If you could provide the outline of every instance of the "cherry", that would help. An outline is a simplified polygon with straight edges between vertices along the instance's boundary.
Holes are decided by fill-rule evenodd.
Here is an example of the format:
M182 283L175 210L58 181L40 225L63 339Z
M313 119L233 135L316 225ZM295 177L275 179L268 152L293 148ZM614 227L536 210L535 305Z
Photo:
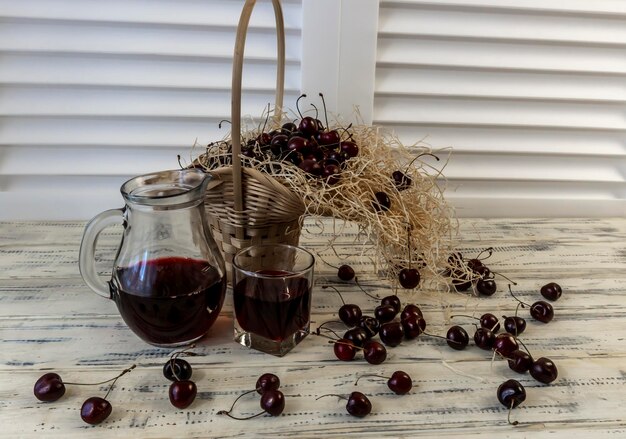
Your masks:
M381 305L391 305L394 309L395 314L399 313L401 309L401 301L397 295L392 295L384 297L381 301Z
M455 278L451 281L454 287L457 292L461 292L466 291L471 288L472 284L471 280L468 280L466 274L457 270L454 274Z
M532 304L530 308L530 313L533 318L541 322L546 323L550 322L554 316L554 311L552 305L547 302L543 301L537 301Z
M549 300L554 301L558 300L562 294L562 289L560 285L554 282L551 282L541 287L540 292L543 297Z
M504 327L507 332L515 336L519 336L526 328L526 321L524 318L517 316L511 316L507 317L503 316L504 320Z
M539 382L547 384L553 382L558 376L558 371L556 366L553 361L547 358L541 357L533 362L533 363L529 370L531 376Z
M112 413L112 406L106 399L99 397L91 397L83 402L81 409L81 417L83 421L89 424L94 425L100 424L102 422Z
M375 193L375 199L372 203L374 210L378 212L387 211L391 208L391 201L388 195L384 192L380 191Z
M380 364L384 362L387 356L387 351L385 347L380 343L376 341L370 340L365 343L363 347L364 353L364 357L367 362L371 364Z
M343 154L348 158L353 158L357 156L359 152L359 150L358 146L355 142L351 141L341 141L340 144L340 149Z
M527 353L519 349L512 351L507 359L509 367L512 370L519 373L524 373L528 371L533 364L533 360L531 356Z
M242 418L231 415L231 413L237 401L243 396L256 390L252 390L244 393L237 398L233 403L231 407L228 411L224 410L217 411L217 415L226 415L233 419L240 420L246 420L254 418L266 413L272 416L278 416L284 411L285 403L284 393L276 389L269 389L262 393L260 400L260 406L263 411L254 415L248 417Z
M352 342L355 346L359 347L363 347L364 343L368 340L368 333L363 328L359 327L355 327L350 329L344 334L343 338L347 340Z
M316 400L318 400L324 397L335 396L341 399L347 399L347 403L346 408L347 412L353 416L358 417L365 417L371 412L372 406L367 396L360 392L356 391L350 394L348 398L342 395L332 394L328 394L317 397Z
M286 135L290 135L293 132L297 130L297 126L292 122L288 122L284 124L283 124L281 128L281 132Z
M369 316L364 316L359 320L358 326L365 330L367 334L368 339L374 337L379 332L380 328L380 322L376 318Z
M287 135L283 134L276 134L272 139L270 143L271 149L273 153L277 155L284 151L288 149L288 143L289 139Z
M294 136L289 139L287 146L288 150L294 152L298 152L304 155L310 151L312 145L308 140L303 137Z
M418 270L414 268L405 268L400 271L399 276L399 281L402 286L406 289L414 289L419 285L420 281L420 274Z
M489 278L491 275L491 271L487 266L483 265L476 267L474 270L475 273L481 277L479 278L485 279Z
M504 357L508 358L512 352L519 349L519 345L514 336L508 333L502 333L497 335L494 344L494 350L498 353Z
M398 170L392 173L392 178L396 187L398 191L402 191L408 189L412 183L412 179L403 172Z
M169 398L172 405L180 409L183 409L189 406L195 399L197 392L196 384L192 381L188 380L182 380L178 381L174 381L170 386L169 391Z
M341 169L338 165L330 163L324 165L322 170L322 174L327 184L332 185L337 184L340 180Z
M355 278L355 272L353 268L348 265L344 264L338 268L338 274L337 274L339 278L340 279L344 281L349 281Z
M347 339L343 338L336 341L333 346L335 355L339 360L344 361L349 361L353 360L356 355L356 350L355 346L352 341Z
M348 326L356 326L360 321L362 316L362 312L359 306L355 304L344 304L339 310L338 315L341 321L343 322Z
M401 342L404 336L404 332L403 327L400 322L394 321L383 324L380 328L379 335L382 342L387 346L393 347L398 346Z
M411 316L419 317L423 317L423 315L421 310L417 305L411 304L407 304L404 308L400 316L401 320L403 320Z
M426 321L421 317L417 317L412 315L401 320L402 327L404 331L405 337L408 339L413 339L417 337L422 333L423 333L426 327Z
M486 350L491 350L494 345L496 337L494 333L488 328L480 327L482 328L478 328L474 334L474 341L476 345L481 349Z
M305 172L314 176L321 176L323 173L323 169L321 165L316 161L312 159L306 158L297 166Z
M467 261L467 267L471 270L475 272L476 272L479 267L483 267L484 265L480 259L475 258Z
M268 133L262 132L264 133L259 134L256 140L260 146L265 146L270 145L272 140L272 136Z
M271 390L277 390L280 386L280 381L279 377L273 374L269 373L265 373L257 379L256 386L256 391L260 394L264 393Z
M341 139L339 133L335 130L328 131L319 133L318 140L320 145L327 146L339 146Z
M501 404L509 409L507 421L512 425L517 425L518 421L512 422L510 420L510 413L512 409L520 405L526 398L526 392L524 387L516 380L510 379L500 385L497 390L497 397Z
M500 329L500 324L498 318L493 314L489 313L485 313L479 319L481 327L489 329L496 334Z
M468 345L469 341L469 337L466 331L462 327L458 326L453 326L448 329L446 336L446 340L448 345L452 348L456 350L463 350Z
M187 380L191 378L192 374L192 368L190 364L185 360L180 358L173 358L164 364L163 369L163 374L168 380L172 381L183 380Z
M386 323L392 321L395 317L397 313L392 305L380 305L375 308L374 313L375 317L381 324Z
M357 385L360 379L366 377L376 377L381 378L388 379L387 384L390 389L395 393L399 395L403 395L407 393L411 390L413 385L411 377L407 373L403 371L396 371L389 377L373 374L368 374L362 375L356 379L355 385Z
M479 293L484 296L491 296L497 291L497 286L496 282L492 279L488 279L480 278L476 284L476 288Z
M46 402L52 402L58 400L65 394L66 388L60 376L56 373L46 373L37 380L34 386L34 395L38 400Z

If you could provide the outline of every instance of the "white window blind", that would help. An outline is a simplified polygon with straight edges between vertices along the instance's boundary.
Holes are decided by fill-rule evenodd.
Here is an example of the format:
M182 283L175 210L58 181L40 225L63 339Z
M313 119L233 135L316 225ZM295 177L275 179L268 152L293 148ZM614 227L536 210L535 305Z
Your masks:
M230 84L235 31L244 0L0 0L0 219L24 218L88 218L102 210L123 205L119 190L122 182L134 175L177 167L176 154L189 158L195 140L200 145L222 138L228 129L218 130L218 121L230 118ZM245 114L259 115L274 96L276 44L273 11L270 2L259 2L252 17L246 47L243 109ZM287 41L286 102L295 102L300 89L301 33L301 0L283 0Z
M453 147L453 153L444 173L447 179L447 195L461 216L626 216L626 2L606 0L381 0L380 7L373 122L393 128L406 144L424 138L434 148Z

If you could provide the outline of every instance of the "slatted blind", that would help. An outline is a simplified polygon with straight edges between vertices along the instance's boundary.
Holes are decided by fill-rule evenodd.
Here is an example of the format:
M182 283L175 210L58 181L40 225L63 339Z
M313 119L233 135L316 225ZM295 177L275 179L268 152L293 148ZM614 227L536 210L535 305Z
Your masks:
M0 0L0 219L25 218L88 218L103 209L122 206L119 188L122 182L134 175L177 167L176 154L189 158L195 141L200 145L222 138L229 128L218 130L218 120L230 118L230 84L235 31L244 0ZM246 63L244 67L244 113L259 116L268 103L273 102L276 46L273 11L269 2L259 2L253 14L246 46ZM301 0L283 0L287 38L286 102L294 102L300 90L301 32Z
M381 0L380 7L374 106L374 123L391 127L406 144L424 138L434 149L453 147L453 152L445 170L447 194L461 216L626 216L626 2L606 0Z

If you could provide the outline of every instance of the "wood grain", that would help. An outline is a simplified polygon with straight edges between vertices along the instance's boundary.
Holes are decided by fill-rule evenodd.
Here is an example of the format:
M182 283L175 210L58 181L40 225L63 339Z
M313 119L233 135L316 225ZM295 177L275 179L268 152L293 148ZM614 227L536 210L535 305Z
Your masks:
M196 350L200 355L190 358L199 392L197 400L186 410L173 409L167 398L168 383L160 372L171 351L142 343L124 325L114 304L90 292L82 282L77 267L78 250L84 222L0 222L0 412L0 437L257 437L261 436L310 437L434 437L626 437L626 246L626 219L500 219L496 220L474 219L461 221L459 250L470 256L490 245L496 248L488 266L518 281L515 291L525 301L541 300L538 289L549 280L561 283L565 294L555 305L555 320L547 325L529 320L522 338L535 357L548 356L558 364L559 380L547 386L510 371L503 360L491 361L490 353L471 347L461 352L453 351L439 339L423 337L389 349L388 361L378 366L368 365L361 357L350 363L337 362L326 339L310 336L284 358L276 358L246 349L231 341L232 311L230 296L216 325ZM377 278L371 248L358 244L357 230L349 225L308 221L301 242L333 265L345 260L356 268L363 288L380 297L395 291L388 282ZM422 291L401 297L421 305L432 333L444 334L452 313L513 314L516 305L506 292L506 281L501 280L496 295L489 298ZM109 378L132 363L139 367L119 381L109 398L115 409L109 419L95 428L81 422L79 412L83 399L106 393L106 386L87 387L69 386L65 397L54 403L41 403L32 396L32 384L45 371L55 370L67 381L93 382ZM251 421L235 421L215 414L228 407L239 394L252 388L260 372L278 373L287 399L286 411L279 418L261 417ZM340 300L334 292L320 288L324 285L337 285L346 299L371 312L377 303L352 284L338 284L334 269L318 260L312 325L335 319ZM507 411L496 399L496 387L508 378L518 379L527 389L528 399L510 415L521 424L515 427L506 424ZM354 387L355 378L364 373L389 374L398 369L407 371L415 381L410 395L395 396L380 379L362 380ZM348 394L356 388L371 396L373 413L364 419L351 418L345 411L345 402L333 397L315 399L326 393ZM101 274L107 276L121 231L113 228L100 237L98 257ZM259 408L256 395L240 399L236 409L240 415L254 414ZM334 230L339 232L334 251L327 246ZM454 318L472 334L471 320Z

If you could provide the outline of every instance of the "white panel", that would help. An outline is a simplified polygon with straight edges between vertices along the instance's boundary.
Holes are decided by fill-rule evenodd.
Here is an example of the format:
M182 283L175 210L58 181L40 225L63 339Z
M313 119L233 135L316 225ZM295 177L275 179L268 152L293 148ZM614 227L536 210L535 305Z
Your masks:
M626 215L626 2L562 0L389 0L381 2L374 121L391 129L405 145L420 141L448 161L443 172L447 195L461 216L581 216Z

